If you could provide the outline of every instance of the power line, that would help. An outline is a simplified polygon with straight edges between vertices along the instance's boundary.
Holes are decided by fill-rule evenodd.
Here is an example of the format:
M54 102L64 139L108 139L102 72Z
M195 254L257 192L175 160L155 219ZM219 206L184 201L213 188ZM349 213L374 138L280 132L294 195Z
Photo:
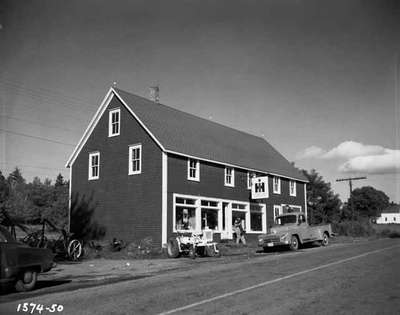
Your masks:
M79 109L81 113L83 111L89 113L95 111L94 105L91 109L82 107L87 107L87 105L85 106L80 105L74 106L72 102L66 103L61 101L57 99L50 99L38 94L33 94L33 93L22 90L15 90L11 91L6 88L4 88L0 82L0 87L3 87L3 90L7 90L10 93L23 97L31 99L33 99L37 102L40 102L40 104L45 104L49 105L53 107L56 105L67 108L70 110L77 110L77 106L79 106Z
M34 136L23 133L15 132L8 130L0 128L0 131L21 136L32 138L44 141L46 141L58 144L66 145L70 146L75 147L76 145L63 142L42 137Z
M25 86L20 82L13 81L5 79L1 80L0 78L0 84L10 86L17 89L22 89L35 95L39 95L40 97L55 98L58 100L62 100L68 102L72 102L76 104L78 103L85 106L89 106L92 107L96 105L91 105L89 101L72 96L68 96L59 92L53 90L47 89L40 87L36 89L33 89Z
M72 132L79 132L76 130L60 127L52 126L45 124L24 119L11 116L5 115L0 115L0 117L5 117L3 118L11 119L19 121L27 122L31 124L42 126L50 128L58 129L67 131Z

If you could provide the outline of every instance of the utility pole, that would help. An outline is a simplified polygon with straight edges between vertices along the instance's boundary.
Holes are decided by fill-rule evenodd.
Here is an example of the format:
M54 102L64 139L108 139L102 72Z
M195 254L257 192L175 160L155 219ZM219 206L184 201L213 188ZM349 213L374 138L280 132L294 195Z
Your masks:
M351 205L352 215L352 221L354 221L354 206L352 196L352 181L356 180L360 180L367 179L367 177L351 177L353 178L348 178L336 179L336 182L348 181L349 183L350 194L349 197Z

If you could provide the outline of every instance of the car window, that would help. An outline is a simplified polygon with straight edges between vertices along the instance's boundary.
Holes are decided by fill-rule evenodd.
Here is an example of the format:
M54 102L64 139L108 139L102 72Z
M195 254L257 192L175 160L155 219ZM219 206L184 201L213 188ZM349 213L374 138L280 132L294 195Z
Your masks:
M276 222L275 220L276 225L280 225L291 224L296 223L296 215L288 215L284 216L281 216L276 218Z

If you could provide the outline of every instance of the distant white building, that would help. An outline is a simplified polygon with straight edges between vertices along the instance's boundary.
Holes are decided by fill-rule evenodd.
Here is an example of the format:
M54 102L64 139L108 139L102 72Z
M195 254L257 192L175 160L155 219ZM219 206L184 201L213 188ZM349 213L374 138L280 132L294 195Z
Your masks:
M377 218L376 223L379 224L400 224L400 205L392 205L382 211L381 216Z

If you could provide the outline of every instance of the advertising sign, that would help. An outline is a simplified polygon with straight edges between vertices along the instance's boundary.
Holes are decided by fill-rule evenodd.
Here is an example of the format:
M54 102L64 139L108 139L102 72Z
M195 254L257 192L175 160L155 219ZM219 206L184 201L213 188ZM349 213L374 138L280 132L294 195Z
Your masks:
M267 198L269 197L268 190L268 176L263 176L265 177L258 177L252 178L251 193L251 198L254 199L262 199Z

